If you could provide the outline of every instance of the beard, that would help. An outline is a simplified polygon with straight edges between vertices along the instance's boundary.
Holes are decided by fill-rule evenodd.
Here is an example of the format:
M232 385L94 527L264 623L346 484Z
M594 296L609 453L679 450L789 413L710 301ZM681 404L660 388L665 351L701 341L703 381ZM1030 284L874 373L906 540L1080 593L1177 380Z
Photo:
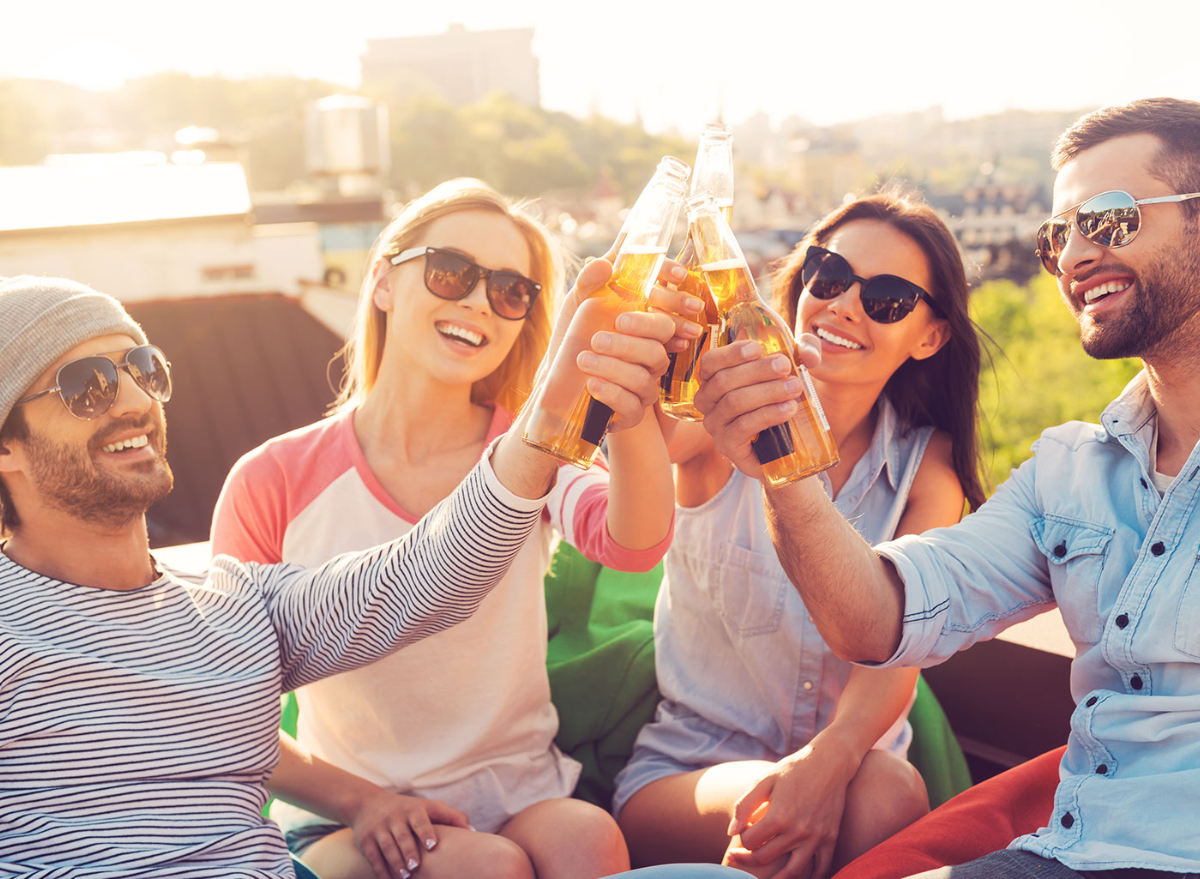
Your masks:
M1200 319L1200 241L1190 234L1178 249L1153 261L1136 274L1136 295L1123 315L1115 319L1081 325L1081 343L1087 354L1100 360L1132 357L1173 359L1194 350L1196 335L1190 325Z
M173 476L165 457L165 421L159 408L156 415L112 422L90 439L86 447L59 442L31 431L23 442L29 458L29 477L47 504L84 521L106 527L121 528L145 513L149 506L169 493L173 485ZM149 434L150 444L157 453L154 459L123 468L125 472L113 473L96 466L92 454L108 443L117 433L141 429Z

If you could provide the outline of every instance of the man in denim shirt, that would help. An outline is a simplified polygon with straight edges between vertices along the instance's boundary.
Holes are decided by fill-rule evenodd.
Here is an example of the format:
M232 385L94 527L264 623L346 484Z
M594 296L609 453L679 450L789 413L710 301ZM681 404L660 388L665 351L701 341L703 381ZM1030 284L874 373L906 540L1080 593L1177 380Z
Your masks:
M1055 150L1054 215L1038 235L1039 254L1080 326L1083 348L1095 358L1142 357L1145 368L1103 412L1100 425L1073 422L1045 430L1028 459L981 509L956 525L869 548L838 515L814 479L779 489L764 488L777 552L825 639L842 658L879 665L930 665L1056 605L1078 649L1070 679L1076 707L1049 826L1015 840L1009 849L952 869L954 878L992 876L1086 877L1200 873L1200 340L1200 103L1162 98L1103 109L1080 119L1060 138ZM761 475L749 439L794 412L793 396L755 346L732 346L713 352L702 365L703 388L696 400L719 447L744 472Z

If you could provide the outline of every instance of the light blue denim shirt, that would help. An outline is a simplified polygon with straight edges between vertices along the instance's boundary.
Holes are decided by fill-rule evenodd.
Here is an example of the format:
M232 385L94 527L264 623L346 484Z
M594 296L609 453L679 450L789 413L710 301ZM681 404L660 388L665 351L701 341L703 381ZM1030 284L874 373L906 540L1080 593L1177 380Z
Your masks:
M894 563L906 586L901 646L888 665L932 665L1014 623L1058 605L1077 650L1070 676L1076 706L1049 827L1015 840L1012 846L1082 869L1148 868L1176 872L1200 872L1200 514L1200 444L1162 497L1151 484L1148 466L1156 414L1143 372L1103 411L1102 426L1073 422L1045 431L1034 446L1036 456L1022 464L982 508L958 525L900 539L876 549Z
M677 508L675 530L655 611L656 669L663 698L654 721L641 731L628 767L617 777L614 810L619 811L634 792L657 778L729 761L757 759L775 762L805 746L831 719L852 667L829 650L779 562L767 528L760 483L735 471L718 493L700 507ZM873 440L839 492L834 504L872 544L893 537L932 431L930 427L905 429L889 403L881 397ZM903 756L912 736L903 716L880 742ZM831 487L824 472L820 476L828 493Z

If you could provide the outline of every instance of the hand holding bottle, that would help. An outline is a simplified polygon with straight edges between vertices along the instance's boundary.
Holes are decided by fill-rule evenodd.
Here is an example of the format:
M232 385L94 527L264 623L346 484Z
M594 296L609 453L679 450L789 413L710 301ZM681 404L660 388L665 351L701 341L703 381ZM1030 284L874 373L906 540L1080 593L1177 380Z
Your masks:
M753 478L764 480L763 469L750 443L764 430L787 422L796 415L799 400L804 394L803 385L793 372L789 357L779 353L766 356L762 345L756 342L742 341L709 351L701 357L699 367L701 384L695 398L696 405L705 416L703 423L719 452L727 457L740 471ZM795 359L809 369L821 363L819 341L810 334L803 334L796 342Z
M613 267L605 258L590 262L584 267L560 311L546 362L552 363L561 344L576 350L575 365L587 378L586 387L592 397L614 410L609 430L620 430L638 424L647 408L657 400L659 379L666 369L668 351L682 349L701 332L701 326L680 314L700 310L685 293L662 286L676 279L684 271L673 261L665 260L649 297L650 312L627 311L617 316L613 330L593 330L596 323L591 312L603 304L595 296L610 280Z

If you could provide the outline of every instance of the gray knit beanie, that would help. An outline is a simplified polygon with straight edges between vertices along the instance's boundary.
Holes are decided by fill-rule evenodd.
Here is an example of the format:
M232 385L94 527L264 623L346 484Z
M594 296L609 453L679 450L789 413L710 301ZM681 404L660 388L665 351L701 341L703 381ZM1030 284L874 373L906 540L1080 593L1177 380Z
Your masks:
M147 342L144 332L115 298L73 281L59 278L18 276L0 279L0 426L6 421L15 403L23 397L37 378L69 350L91 338L108 334L126 334L142 345Z

